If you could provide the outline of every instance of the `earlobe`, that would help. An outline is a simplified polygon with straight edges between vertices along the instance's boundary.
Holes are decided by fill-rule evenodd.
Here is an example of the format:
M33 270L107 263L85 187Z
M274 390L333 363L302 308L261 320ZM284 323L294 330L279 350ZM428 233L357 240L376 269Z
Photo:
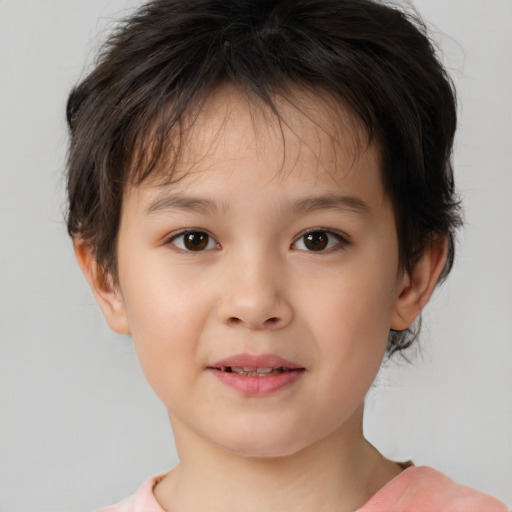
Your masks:
M444 266L447 255L447 242L444 238L443 240L432 241L425 250L413 269L411 273L404 272L399 288L391 321L391 329L400 331L409 328L427 303L438 281Z
M74 239L74 250L77 261L92 290L94 296L110 328L114 331L120 334L129 334L130 330L128 322L123 298L118 288L114 285L111 277L105 274L98 264L91 248L81 239Z

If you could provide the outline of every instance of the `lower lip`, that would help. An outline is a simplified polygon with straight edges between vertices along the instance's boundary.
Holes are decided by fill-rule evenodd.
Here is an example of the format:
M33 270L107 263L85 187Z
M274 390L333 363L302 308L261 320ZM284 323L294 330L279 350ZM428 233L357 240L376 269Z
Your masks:
M304 370L300 369L284 372L276 375L259 377L239 375L235 373L222 371L217 369L211 369L215 376L225 384L246 395L259 396L269 395L289 386L297 381L302 375Z

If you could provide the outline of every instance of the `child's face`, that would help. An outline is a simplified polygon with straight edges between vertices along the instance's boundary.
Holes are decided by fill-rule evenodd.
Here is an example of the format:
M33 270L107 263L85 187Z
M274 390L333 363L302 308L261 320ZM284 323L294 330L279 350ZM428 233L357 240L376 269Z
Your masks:
M275 118L250 106L233 88L217 92L208 102L187 139L189 146L180 164L186 175L170 187L149 183L126 190L118 241L119 307L126 326L131 333L146 378L168 409L177 443L195 440L246 455L271 456L291 454L320 441L344 436L380 366L404 278L399 270L397 236L392 208L382 186L377 152L372 147L354 156L355 146L349 132L340 131L338 144L334 144L319 104L304 99L306 108L315 118L315 122L282 103L284 139ZM292 371L264 376L235 374L222 367L276 367L285 366Z

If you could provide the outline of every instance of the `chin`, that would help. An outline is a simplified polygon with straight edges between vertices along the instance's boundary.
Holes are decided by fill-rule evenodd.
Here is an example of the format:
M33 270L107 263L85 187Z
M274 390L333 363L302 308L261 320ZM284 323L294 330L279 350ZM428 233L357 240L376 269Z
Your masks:
M307 447L307 443L299 442L293 434L281 435L270 435L260 432L258 436L257 432L248 436L232 436L224 442L217 443L219 447L235 455L248 458L263 458L267 459L276 458L280 458L294 455Z

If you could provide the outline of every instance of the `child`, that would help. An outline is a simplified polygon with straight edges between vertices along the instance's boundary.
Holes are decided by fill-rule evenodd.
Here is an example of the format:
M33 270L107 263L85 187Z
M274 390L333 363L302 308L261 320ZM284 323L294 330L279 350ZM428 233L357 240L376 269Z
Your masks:
M384 357L407 348L415 339L414 323L438 282L448 275L453 261L454 231L461 222L450 161L456 122L455 93L419 21L372 0L156 0L145 5L111 37L94 70L72 93L67 104L71 139L68 164L69 228L80 265L112 330L131 335L143 370L152 388L167 407L181 463L168 473L148 480L133 497L105 510L138 512L239 510L334 511L505 511L507 507L490 497L456 484L436 470L388 461L362 437L363 401Z

